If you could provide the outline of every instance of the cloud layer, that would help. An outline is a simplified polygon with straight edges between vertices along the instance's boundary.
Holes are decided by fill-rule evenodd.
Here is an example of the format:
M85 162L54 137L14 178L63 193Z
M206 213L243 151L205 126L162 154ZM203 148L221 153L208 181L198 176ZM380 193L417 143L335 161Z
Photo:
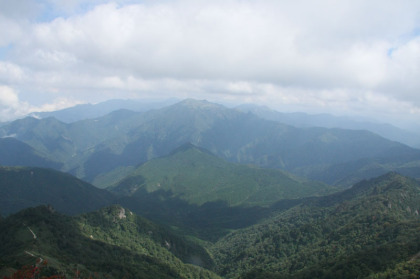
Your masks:
M15 1L24 5L12 4L8 1L0 0L0 8L7 6L8 10L0 15L0 83L18 89L21 97L30 102L61 98L85 101L93 101L119 97L189 97L257 102L280 106L284 105L319 110L367 114L373 111L384 114L388 112L418 116L420 105L420 2L415 1L330 1L254 1L250 0L204 1L181 0L177 1L120 1L109 3L102 1L66 1L67 5L57 5L58 1Z

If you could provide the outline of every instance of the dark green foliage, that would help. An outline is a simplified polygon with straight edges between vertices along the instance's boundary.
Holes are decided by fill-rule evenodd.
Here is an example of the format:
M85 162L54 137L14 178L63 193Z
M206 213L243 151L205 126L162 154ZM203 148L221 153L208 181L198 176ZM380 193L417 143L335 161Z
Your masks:
M270 276L274 278L363 278L378 273L382 273L408 261L420 250L420 225L419 221L420 185L415 181L392 173L385 176L358 184L344 192L321 198L310 199L298 206L280 213L258 225L229 234L214 245L213 252L220 273L230 278L242 273L245 278L250 278L263 269L263 274L255 277Z
M199 265L211 270L214 266L213 261L207 253L202 247L179 236L170 231L134 214L130 211L125 209L120 206L111 206L98 211L82 215L76 219L79 224L84 234L95 239L100 239L108 243L147 254L154 257L159 258L162 256L168 257L167 250L184 262Z
M403 261L389 268L388 268L384 271L373 274L368 277L369 278L383 279L398 278L409 278L411 279L420 278L420 259L418 258L418 254L414 257L407 261Z
M139 214L140 214L156 222L175 227L184 233L195 236L199 238L211 241L215 241L233 229L243 228L254 224L259 220L266 217L274 210L273 207L231 207L223 202L212 202L206 203L200 206L192 204L178 198L173 198L172 192L166 192L161 190L149 193L141 189L137 192L135 197L124 197L119 199L119 203Z
M31 208L9 217L0 224L0 261L4 266L17 268L33 263L38 257L48 261L51 267L70 277L78 270L84 279L95 273L101 278L217 278L217 276L206 270L189 265L185 265L161 244L139 231L140 227L135 228L130 233L130 223L134 220L136 225L145 225L157 229L152 232L158 232L159 228L140 219L135 221L137 217L130 214L125 218L121 217L121 207L114 206L96 213L89 214L74 218L61 215L52 212L46 207ZM157 234L161 237L167 237L171 242L171 233L165 235ZM178 239L175 243L182 247L182 240ZM137 242L130 243L131 239ZM94 224L90 224L90 219Z
M0 210L5 216L25 208L45 204L52 205L55 209L63 213L72 214L77 214L94 210L112 203L115 199L113 195L105 190L101 190L68 174L49 169L26 167L0 167Z

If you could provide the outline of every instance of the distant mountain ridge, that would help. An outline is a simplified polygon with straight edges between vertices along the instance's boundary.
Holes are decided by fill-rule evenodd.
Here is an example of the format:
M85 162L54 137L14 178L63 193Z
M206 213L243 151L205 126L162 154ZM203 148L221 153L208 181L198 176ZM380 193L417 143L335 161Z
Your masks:
M405 147L396 143L392 143L377 136L364 131L351 131L347 130L314 128L300 129L263 120L250 114L239 113L221 106L193 100L187 100L170 107L144 115L144 119L149 119L133 133L133 138L138 138L131 143L118 155L108 149L94 155L90 160L89 164L96 165L105 160L114 162L116 168L119 161L128 161L135 152L140 162L144 162L152 158L166 155L178 146L186 142L191 142L198 146L204 147L213 153L234 162L259 165L264 167L279 168L294 172L309 177L315 177L317 172L324 172L325 166L356 160L367 157L387 157L387 149L393 147L404 149L419 156L419 151ZM319 165L315 168L309 165Z
M42 119L50 117L53 117L60 121L66 123L70 123L82 120L91 119L101 117L114 111L123 109L128 110L140 112L147 111L153 109L158 109L170 105L174 104L177 100L156 101L142 100L126 100L117 99L105 101L97 104L82 104L78 105L68 108L56 111L50 112L35 112L30 114L29 116Z
M394 170L409 175L420 173L420 150L395 142L390 141L368 131L319 128L298 128L260 118L251 113L246 113L208 102L189 99L170 106L145 112L136 112L124 110L116 111L103 117L66 124L53 118L40 119L28 118L16 121L0 127L0 137L13 135L17 139L29 145L48 160L52 160L63 165L60 170L69 172L100 187L105 187L101 183L101 177L112 175L119 179L128 174L134 167L151 159L167 155L180 146L188 142L208 150L218 156L236 163L257 165L261 167L282 169L307 178L320 180L327 183L348 186L354 182L351 176L356 175L358 179L373 177ZM330 172L338 168L339 172Z
M241 111L247 112L251 112L258 116L268 120L277 121L289 125L302 128L314 127L335 128L358 130L365 130L370 131L388 139L400 142L416 148L420 148L420 134L405 130L386 123L376 123L365 120L355 120L349 117L339 117L328 114L309 114L301 112L288 113L284 113L276 111L264 106L248 105L242 105L235 108Z
M371 121L363 120L355 120L350 117L339 117L328 114L309 114L302 112L296 112L286 113L273 110L265 106L252 105L249 104L245 105L240 105L234 108L244 112L251 112L258 116L268 120L278 121L285 124L301 128L315 127L336 128L359 130L367 130L380 135L388 139L400 142L416 148L420 148L420 134L405 130L386 123L375 123ZM174 104L180 101L174 99L162 101L138 100L126 100L117 99L110 100L96 104L82 104L56 111L50 112L36 112L29 115L38 118L45 119L43 118L53 117L65 123L70 123L82 120L91 119L101 117L114 111L122 109L140 112L144 112L150 110L163 108ZM7 123L0 123L1 126Z

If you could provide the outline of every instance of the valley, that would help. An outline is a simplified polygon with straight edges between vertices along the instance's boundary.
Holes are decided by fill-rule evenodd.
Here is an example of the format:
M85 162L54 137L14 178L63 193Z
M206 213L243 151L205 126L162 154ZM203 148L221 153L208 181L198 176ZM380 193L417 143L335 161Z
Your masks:
M259 111L227 107L205 101L188 99L180 102L156 104L136 110L125 101L123 109L108 111L108 104L99 106L97 112L90 106L79 106L75 115L69 109L57 113L64 121L57 120L52 112L43 118L28 117L0 125L0 276L9 276L23 267L37 264L45 276L60 275L71 279L77 271L79 278L388 278L415 278L420 275L420 215L420 150L366 130L296 125ZM82 114L93 118L79 119Z

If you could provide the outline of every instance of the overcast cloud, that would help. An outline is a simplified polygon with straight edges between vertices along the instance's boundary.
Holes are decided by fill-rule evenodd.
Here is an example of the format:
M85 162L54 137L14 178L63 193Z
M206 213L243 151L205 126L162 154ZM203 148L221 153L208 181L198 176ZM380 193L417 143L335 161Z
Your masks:
M391 118L395 121L420 119L420 4L419 0L383 1L370 0L268 1L235 0L215 1L186 0L174 1L58 1L0 0L0 121L8 120L33 110L51 110L85 102L97 102L112 98L194 98L220 102L250 102L268 105L273 108L287 111L299 110Z

